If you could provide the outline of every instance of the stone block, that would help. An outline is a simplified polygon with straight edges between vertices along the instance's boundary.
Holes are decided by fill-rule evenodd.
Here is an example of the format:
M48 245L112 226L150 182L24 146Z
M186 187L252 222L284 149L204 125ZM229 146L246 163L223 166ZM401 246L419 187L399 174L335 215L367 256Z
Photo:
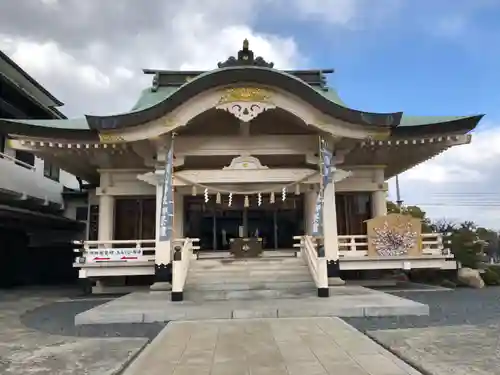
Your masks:
M430 314L429 306L427 305L415 302L411 303L405 303L408 301L402 301L401 305L393 305L368 306L364 308L364 315L368 317L395 316L403 316L407 315L420 316L426 316Z
M90 310L79 314L75 315L75 325L98 324L125 323L142 323L144 320L144 314L142 313L124 310L125 311L106 311L102 312Z
M234 309L232 312L232 319L241 319L262 318L278 318L278 310L275 308L264 309Z

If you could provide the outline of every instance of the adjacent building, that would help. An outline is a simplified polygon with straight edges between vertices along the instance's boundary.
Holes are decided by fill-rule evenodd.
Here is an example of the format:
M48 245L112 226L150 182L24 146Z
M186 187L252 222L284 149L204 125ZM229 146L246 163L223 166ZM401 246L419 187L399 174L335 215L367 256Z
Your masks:
M75 278L71 268L72 251L68 247L69 242L82 232L82 224L77 220L75 207L71 206L68 215L71 219L66 218L64 214L68 208L64 200L64 194L80 187L76 177L61 169L57 162L50 155L38 156L28 150L15 149L10 143L8 129L0 128L0 251L1 259L0 265L0 286L9 286L56 281L68 281ZM0 51L0 117L21 130L24 126L20 120L37 118L46 121L65 121L66 117L57 109L63 104L45 89L6 55ZM81 215L83 208L87 214L87 204L84 203L78 219L87 220ZM66 267L56 267L64 263Z

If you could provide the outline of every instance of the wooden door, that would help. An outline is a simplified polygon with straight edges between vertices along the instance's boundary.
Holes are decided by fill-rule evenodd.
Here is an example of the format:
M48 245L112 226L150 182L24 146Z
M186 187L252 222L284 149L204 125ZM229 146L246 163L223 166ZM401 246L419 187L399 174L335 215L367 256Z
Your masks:
M156 215L156 198L120 198L116 200L115 209L115 218L114 239L118 240L155 239Z

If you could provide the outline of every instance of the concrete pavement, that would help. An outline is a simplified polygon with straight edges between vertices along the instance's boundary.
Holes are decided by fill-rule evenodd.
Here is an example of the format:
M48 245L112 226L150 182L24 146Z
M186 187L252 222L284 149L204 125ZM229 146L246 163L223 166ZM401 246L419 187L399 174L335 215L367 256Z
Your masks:
M123 375L192 375L334 375L421 375L421 374L348 324L337 318L290 318L282 319L213 320L190 322L171 322L138 357L125 371Z

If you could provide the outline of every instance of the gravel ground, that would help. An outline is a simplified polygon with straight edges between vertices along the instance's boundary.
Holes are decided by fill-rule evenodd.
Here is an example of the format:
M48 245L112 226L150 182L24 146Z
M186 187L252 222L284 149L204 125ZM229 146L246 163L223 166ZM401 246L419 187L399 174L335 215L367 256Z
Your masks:
M437 375L487 375L500 374L500 287L490 287L482 290L464 289L439 292L414 292L392 293L399 296L428 304L430 308L430 316L414 317L350 318L345 320L374 339L400 357L426 374Z
M75 299L68 301L60 301L51 303L37 307L25 313L21 317L21 322L26 326L49 334L80 337L139 337L151 340L162 330L165 324L155 323L119 324L90 325L76 326L74 324L75 315L111 300L107 298L93 298L91 299Z
M500 323L500 287L491 287L479 290L465 288L460 288L455 290L430 292L396 292L391 294L426 304L430 307L430 316L419 316L352 318L346 318L345 321L362 331L394 329L411 328L421 328L456 325L475 325L486 326L493 324Z
M75 312L92 305L106 302L102 299L70 301L74 293L70 290L46 290L39 288L28 290L0 291L0 374L5 375L33 374L42 375L116 375L149 341L145 336L155 334L143 327L139 330L134 327L101 327L97 329L90 327L83 331L76 330L72 322Z

